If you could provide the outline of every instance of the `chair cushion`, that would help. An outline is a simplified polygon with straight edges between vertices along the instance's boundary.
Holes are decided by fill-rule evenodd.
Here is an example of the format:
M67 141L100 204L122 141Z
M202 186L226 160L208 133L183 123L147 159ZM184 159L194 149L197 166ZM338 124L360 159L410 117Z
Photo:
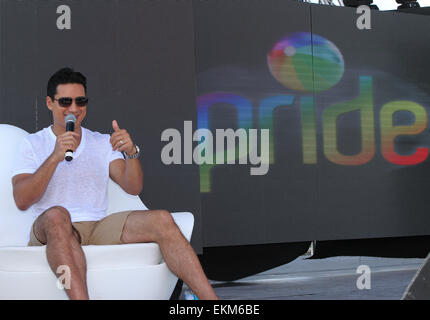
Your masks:
M162 262L161 252L157 243L145 243L143 244L103 245L91 245L82 247L86 257L88 270L101 269L134 268L146 265L156 265ZM35 247L0 247L0 272L51 272L45 253L47 246L39 246Z

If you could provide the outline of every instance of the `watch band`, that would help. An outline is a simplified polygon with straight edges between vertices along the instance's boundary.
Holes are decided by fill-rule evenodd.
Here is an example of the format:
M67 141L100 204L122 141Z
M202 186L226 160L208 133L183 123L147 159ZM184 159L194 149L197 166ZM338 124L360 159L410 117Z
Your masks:
M123 155L125 159L135 159L139 157L140 153L140 148L136 145L135 144L136 149L136 153L132 155L129 155L125 152L123 152Z

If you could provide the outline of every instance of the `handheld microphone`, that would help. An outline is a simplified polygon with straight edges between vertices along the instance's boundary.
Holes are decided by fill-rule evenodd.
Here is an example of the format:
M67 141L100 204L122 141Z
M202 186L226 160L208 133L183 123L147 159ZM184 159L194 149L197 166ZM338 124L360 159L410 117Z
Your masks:
M69 131L74 131L74 126L76 121L76 117L72 114L68 114L65 119L66 125L66 132ZM67 150L65 154L65 160L69 162L73 159L73 151L71 150Z

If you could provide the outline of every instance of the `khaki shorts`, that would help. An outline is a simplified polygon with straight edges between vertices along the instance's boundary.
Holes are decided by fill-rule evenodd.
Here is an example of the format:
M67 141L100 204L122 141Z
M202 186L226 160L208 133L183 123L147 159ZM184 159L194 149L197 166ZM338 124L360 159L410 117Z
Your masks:
M121 239L122 232L127 218L132 211L122 211L124 212L113 213L98 221L85 221L72 223L73 229L77 231L80 237L80 241L81 245L105 245L122 244ZM41 246L45 245L36 238L33 228L34 228L34 223L31 229L29 246Z

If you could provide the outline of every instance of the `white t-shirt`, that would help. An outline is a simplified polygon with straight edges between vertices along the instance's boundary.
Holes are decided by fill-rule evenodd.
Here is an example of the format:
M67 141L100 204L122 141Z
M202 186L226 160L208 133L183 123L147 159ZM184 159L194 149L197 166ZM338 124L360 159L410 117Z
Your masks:
M109 134L101 134L82 127L82 135L80 144L73 155L73 160L69 162L64 160L59 163L41 199L31 207L35 218L49 208L56 206L62 206L70 212L72 222L83 221L97 221L105 217L108 204L107 189L109 178L109 165L111 161L124 158L119 151L112 151ZM12 176L24 173L34 173L53 152L56 141L56 137L50 126L27 136L21 144L14 165Z

